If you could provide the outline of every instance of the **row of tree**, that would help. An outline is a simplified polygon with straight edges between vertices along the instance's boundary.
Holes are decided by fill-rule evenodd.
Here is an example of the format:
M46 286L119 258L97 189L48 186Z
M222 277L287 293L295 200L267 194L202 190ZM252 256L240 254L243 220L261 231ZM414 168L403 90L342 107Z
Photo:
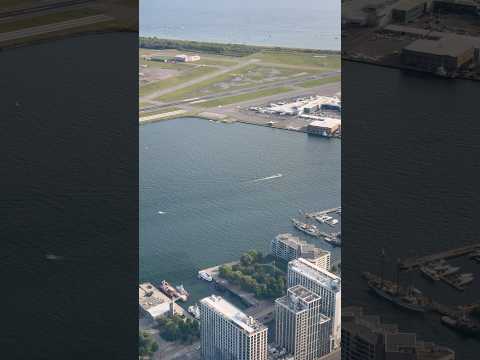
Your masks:
M264 263L265 259L261 253L253 250L242 255L240 259L240 263L233 265L222 265L219 270L220 276L239 286L246 291L253 292L259 298L274 299L282 296L285 290L286 282L284 273L271 263Z
M274 47L256 46L240 44L228 44L192 41L181 40L163 39L155 37L139 37L139 44L140 48L159 49L174 49L187 51L202 52L227 56L247 56L262 51L275 51L288 52L293 50L279 47ZM335 51L306 49L295 49L295 51L299 51L311 53L326 54L339 54Z
M193 319L187 318L177 315L172 317L164 318L159 319L158 323L158 327L161 335L165 340L170 341L177 341L190 344L199 338L200 334L199 326L199 322Z
M146 332L139 331L139 357L144 358L150 358L157 350L158 352L158 344L152 339L151 335Z

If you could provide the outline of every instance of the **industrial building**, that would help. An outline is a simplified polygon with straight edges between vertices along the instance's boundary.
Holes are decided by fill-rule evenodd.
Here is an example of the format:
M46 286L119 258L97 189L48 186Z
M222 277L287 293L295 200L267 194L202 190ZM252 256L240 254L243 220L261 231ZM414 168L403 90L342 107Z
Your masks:
M184 62L193 62L198 61L202 58L198 55L190 55L180 54L175 56L175 61Z
M433 4L433 8L435 12L442 11L450 13L454 13L474 15L479 15L480 9L480 5L478 1L468 0L434 0Z
M307 127L307 133L317 135L328 137L332 136L341 129L341 120L334 118L326 118L322 117L322 118L318 117L319 120L315 120L310 123Z
M289 353L293 355L294 360L316 360L330 352L330 319L321 313L321 297L300 285L287 289L287 295L275 301L275 339L276 345L280 348L284 348Z
M312 244L310 244L303 240L288 233L278 235L271 241L271 249L272 255L285 261L289 261L300 258L300 257L308 260L318 266L326 270L330 270L330 260L331 256L330 252L321 249L316 247Z
M207 360L220 360L227 359L250 360L267 360L267 333L268 329L253 318L248 316L236 307L221 297L212 295L205 298L200 301L200 326L201 348L202 359Z
M402 49L402 62L407 65L432 72L453 72L473 62L476 54L474 43L466 37L454 36L447 35L437 40L420 39L413 42L409 45Z
M429 2L426 0L401 0L392 8L392 21L402 23L407 23L415 20L427 12Z
M287 276L287 287L289 288L297 285L301 285L316 294L321 298L320 305L320 310L323 314L331 319L330 324L330 332L332 335L332 341L331 345L332 349L340 346L341 328L341 279L336 275L315 265L305 259L301 258L289 262Z
M379 316L365 315L361 307L351 307L344 310L342 316L342 337L341 344L342 360L369 360L373 359L396 360L455 360L455 353L451 349L439 346L430 342L419 341L416 337L416 333L408 333L400 332L396 324L386 324L382 323Z
M175 306L170 298L158 290L155 286L148 282L139 285L139 304L141 313L146 316L151 320L155 320L163 316L174 313Z

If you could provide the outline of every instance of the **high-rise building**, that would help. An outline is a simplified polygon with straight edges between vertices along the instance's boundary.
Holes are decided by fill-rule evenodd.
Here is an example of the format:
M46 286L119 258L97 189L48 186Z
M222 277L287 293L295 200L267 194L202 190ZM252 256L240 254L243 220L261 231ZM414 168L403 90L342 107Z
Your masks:
M286 233L277 235L271 242L271 249L272 255L288 262L289 261L300 258L304 258L326 270L330 270L330 252L319 248L291 234Z
M287 288L297 285L301 285L316 294L321 298L320 307L322 313L331 319L330 325L332 338L332 349L340 346L341 334L341 279L336 275L300 257L299 259L288 262Z
M455 353L451 349L428 342L418 340L415 333L409 333L401 332L396 324L390 324L382 323L379 316L364 314L362 308L356 307L351 307L344 309L342 316L342 331L341 348L342 360L455 360Z
M294 356L294 360L316 360L330 352L330 319L321 313L321 297L300 285L287 289L287 295L276 300L275 305L275 327L276 343L277 347L282 348Z
M267 327L261 324L251 317L247 316L243 312L220 296L211 295L205 298L200 301L200 321L201 351L203 360L267 360Z

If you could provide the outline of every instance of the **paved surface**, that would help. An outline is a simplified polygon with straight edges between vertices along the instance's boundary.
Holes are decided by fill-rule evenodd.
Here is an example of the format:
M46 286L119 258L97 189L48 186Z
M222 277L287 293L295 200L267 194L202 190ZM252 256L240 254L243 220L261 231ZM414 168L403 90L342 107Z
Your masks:
M3 42L29 37L65 30L82 26L90 25L102 22L113 20L113 18L109 16L105 15L96 15L92 16L89 16L77 19L70 20L46 25L42 25L19 30L8 32L0 33L0 43Z
M226 67L218 71L199 77L183 83L176 86L169 87L169 88L156 91L140 98L141 101L154 99L158 97L193 85L216 77L227 73L244 67L259 61L256 59L250 59L250 60L239 63L233 66Z

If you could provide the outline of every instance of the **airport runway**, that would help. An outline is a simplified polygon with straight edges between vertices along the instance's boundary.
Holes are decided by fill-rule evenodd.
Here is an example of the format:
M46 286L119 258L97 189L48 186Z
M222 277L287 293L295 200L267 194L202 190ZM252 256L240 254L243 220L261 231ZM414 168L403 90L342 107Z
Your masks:
M108 21L112 20L115 18L105 15L94 15L81 18L65 21L44 25L37 26L19 30L2 33L0 33L0 43L23 38L36 36L59 31L78 27L85 26Z

